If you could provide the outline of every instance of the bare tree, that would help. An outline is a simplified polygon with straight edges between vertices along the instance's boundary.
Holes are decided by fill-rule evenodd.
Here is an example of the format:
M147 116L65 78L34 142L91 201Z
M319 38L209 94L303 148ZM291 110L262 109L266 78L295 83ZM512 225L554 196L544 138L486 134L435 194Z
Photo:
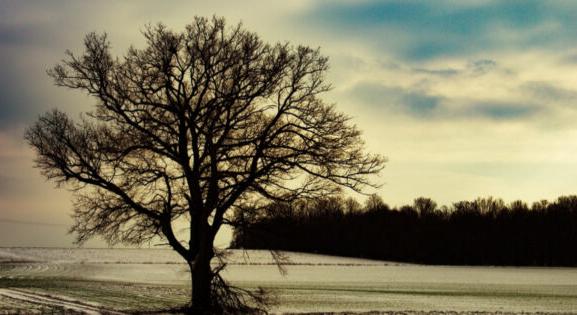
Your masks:
M413 207L418 214L423 217L430 216L428 215L434 214L437 209L437 203L431 199L429 198L423 197L419 197L415 199L414 198Z
M358 191L370 183L366 176L378 172L385 162L381 156L364 154L359 130L349 123L349 118L318 98L330 88L323 80L328 66L327 59L314 49L286 44L269 45L239 25L229 28L222 18L197 18L182 33L173 32L161 24L147 27L143 33L148 43L144 49L130 48L123 58L113 58L106 35L88 34L84 41L85 50L80 56L67 51L65 60L47 72L57 85L86 92L97 100L96 108L77 123L58 110L43 114L24 136L37 153L36 165L49 180L71 185L75 192L73 231L79 243L99 234L110 243L139 244L161 237L187 261L192 274L192 307L195 312L232 311L219 303L234 300L226 296L230 292L218 274L220 267L210 267L216 252L212 242L231 211L259 200L287 200L329 193L342 186ZM189 232L183 241L174 230L180 220L186 222Z

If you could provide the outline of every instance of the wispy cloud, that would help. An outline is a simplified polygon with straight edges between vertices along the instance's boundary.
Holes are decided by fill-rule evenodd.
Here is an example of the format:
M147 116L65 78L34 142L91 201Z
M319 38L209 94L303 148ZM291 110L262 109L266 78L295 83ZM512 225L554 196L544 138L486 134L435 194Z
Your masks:
M522 103L512 103L490 102L473 103L468 109L464 111L464 114L471 117L479 116L497 120L523 119L538 113L539 109L538 107L532 104Z
M533 81L525 83L521 86L522 91L528 93L532 96L543 100L551 102L568 101L573 102L577 109L577 90L572 89L568 89L554 84L555 83L540 81Z
M440 97L429 95L423 91L414 90L382 85L372 82L364 82L356 85L350 93L358 100L363 103L374 107L378 109L386 109L404 112L410 115L425 118L431 118L440 105L441 101Z
M399 113L423 120L456 120L485 119L501 121L506 120L517 120L527 118L539 112L540 108L533 103L499 101L479 99L454 99L444 96L435 95L423 90L382 85L372 82L363 82L355 86L350 92L357 101L370 107L377 112L379 111Z

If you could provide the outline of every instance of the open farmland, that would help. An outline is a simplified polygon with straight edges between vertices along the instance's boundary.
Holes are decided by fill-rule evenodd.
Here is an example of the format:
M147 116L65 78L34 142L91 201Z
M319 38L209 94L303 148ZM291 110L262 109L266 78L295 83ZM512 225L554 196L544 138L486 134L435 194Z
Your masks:
M489 312L518 313L525 312L570 313L577 310L577 268L454 267L413 265L358 259L294 253L288 253L287 275L281 276L268 251L232 251L229 258L230 263L223 276L234 284L247 288L263 287L275 295L279 304L273 308L272 312L312 312L425 311ZM177 306L187 301L189 277L186 266L173 251L162 249L56 249L34 248L0 248L0 314L12 311L47 312L120 312L152 311Z

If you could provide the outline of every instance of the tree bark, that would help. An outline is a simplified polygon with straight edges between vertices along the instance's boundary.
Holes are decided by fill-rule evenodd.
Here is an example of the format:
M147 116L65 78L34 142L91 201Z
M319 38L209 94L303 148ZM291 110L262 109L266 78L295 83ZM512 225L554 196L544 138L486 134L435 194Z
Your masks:
M213 256L212 249L202 248L198 254L194 262L190 264L191 272L192 296L191 294L192 314L212 314L213 310L212 309L214 303L213 298L215 298L211 295L212 273L210 262Z

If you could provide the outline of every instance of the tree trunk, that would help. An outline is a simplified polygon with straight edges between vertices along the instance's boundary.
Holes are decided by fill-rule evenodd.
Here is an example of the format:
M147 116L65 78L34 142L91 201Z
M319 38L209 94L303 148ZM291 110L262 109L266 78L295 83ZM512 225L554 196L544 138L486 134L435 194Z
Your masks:
M192 311L193 314L212 314L215 310L211 309L215 306L213 299L214 298L211 294L212 272L210 264L212 257L211 250L209 251L201 251L197 256L194 262L190 264L191 272L192 296L191 295Z

